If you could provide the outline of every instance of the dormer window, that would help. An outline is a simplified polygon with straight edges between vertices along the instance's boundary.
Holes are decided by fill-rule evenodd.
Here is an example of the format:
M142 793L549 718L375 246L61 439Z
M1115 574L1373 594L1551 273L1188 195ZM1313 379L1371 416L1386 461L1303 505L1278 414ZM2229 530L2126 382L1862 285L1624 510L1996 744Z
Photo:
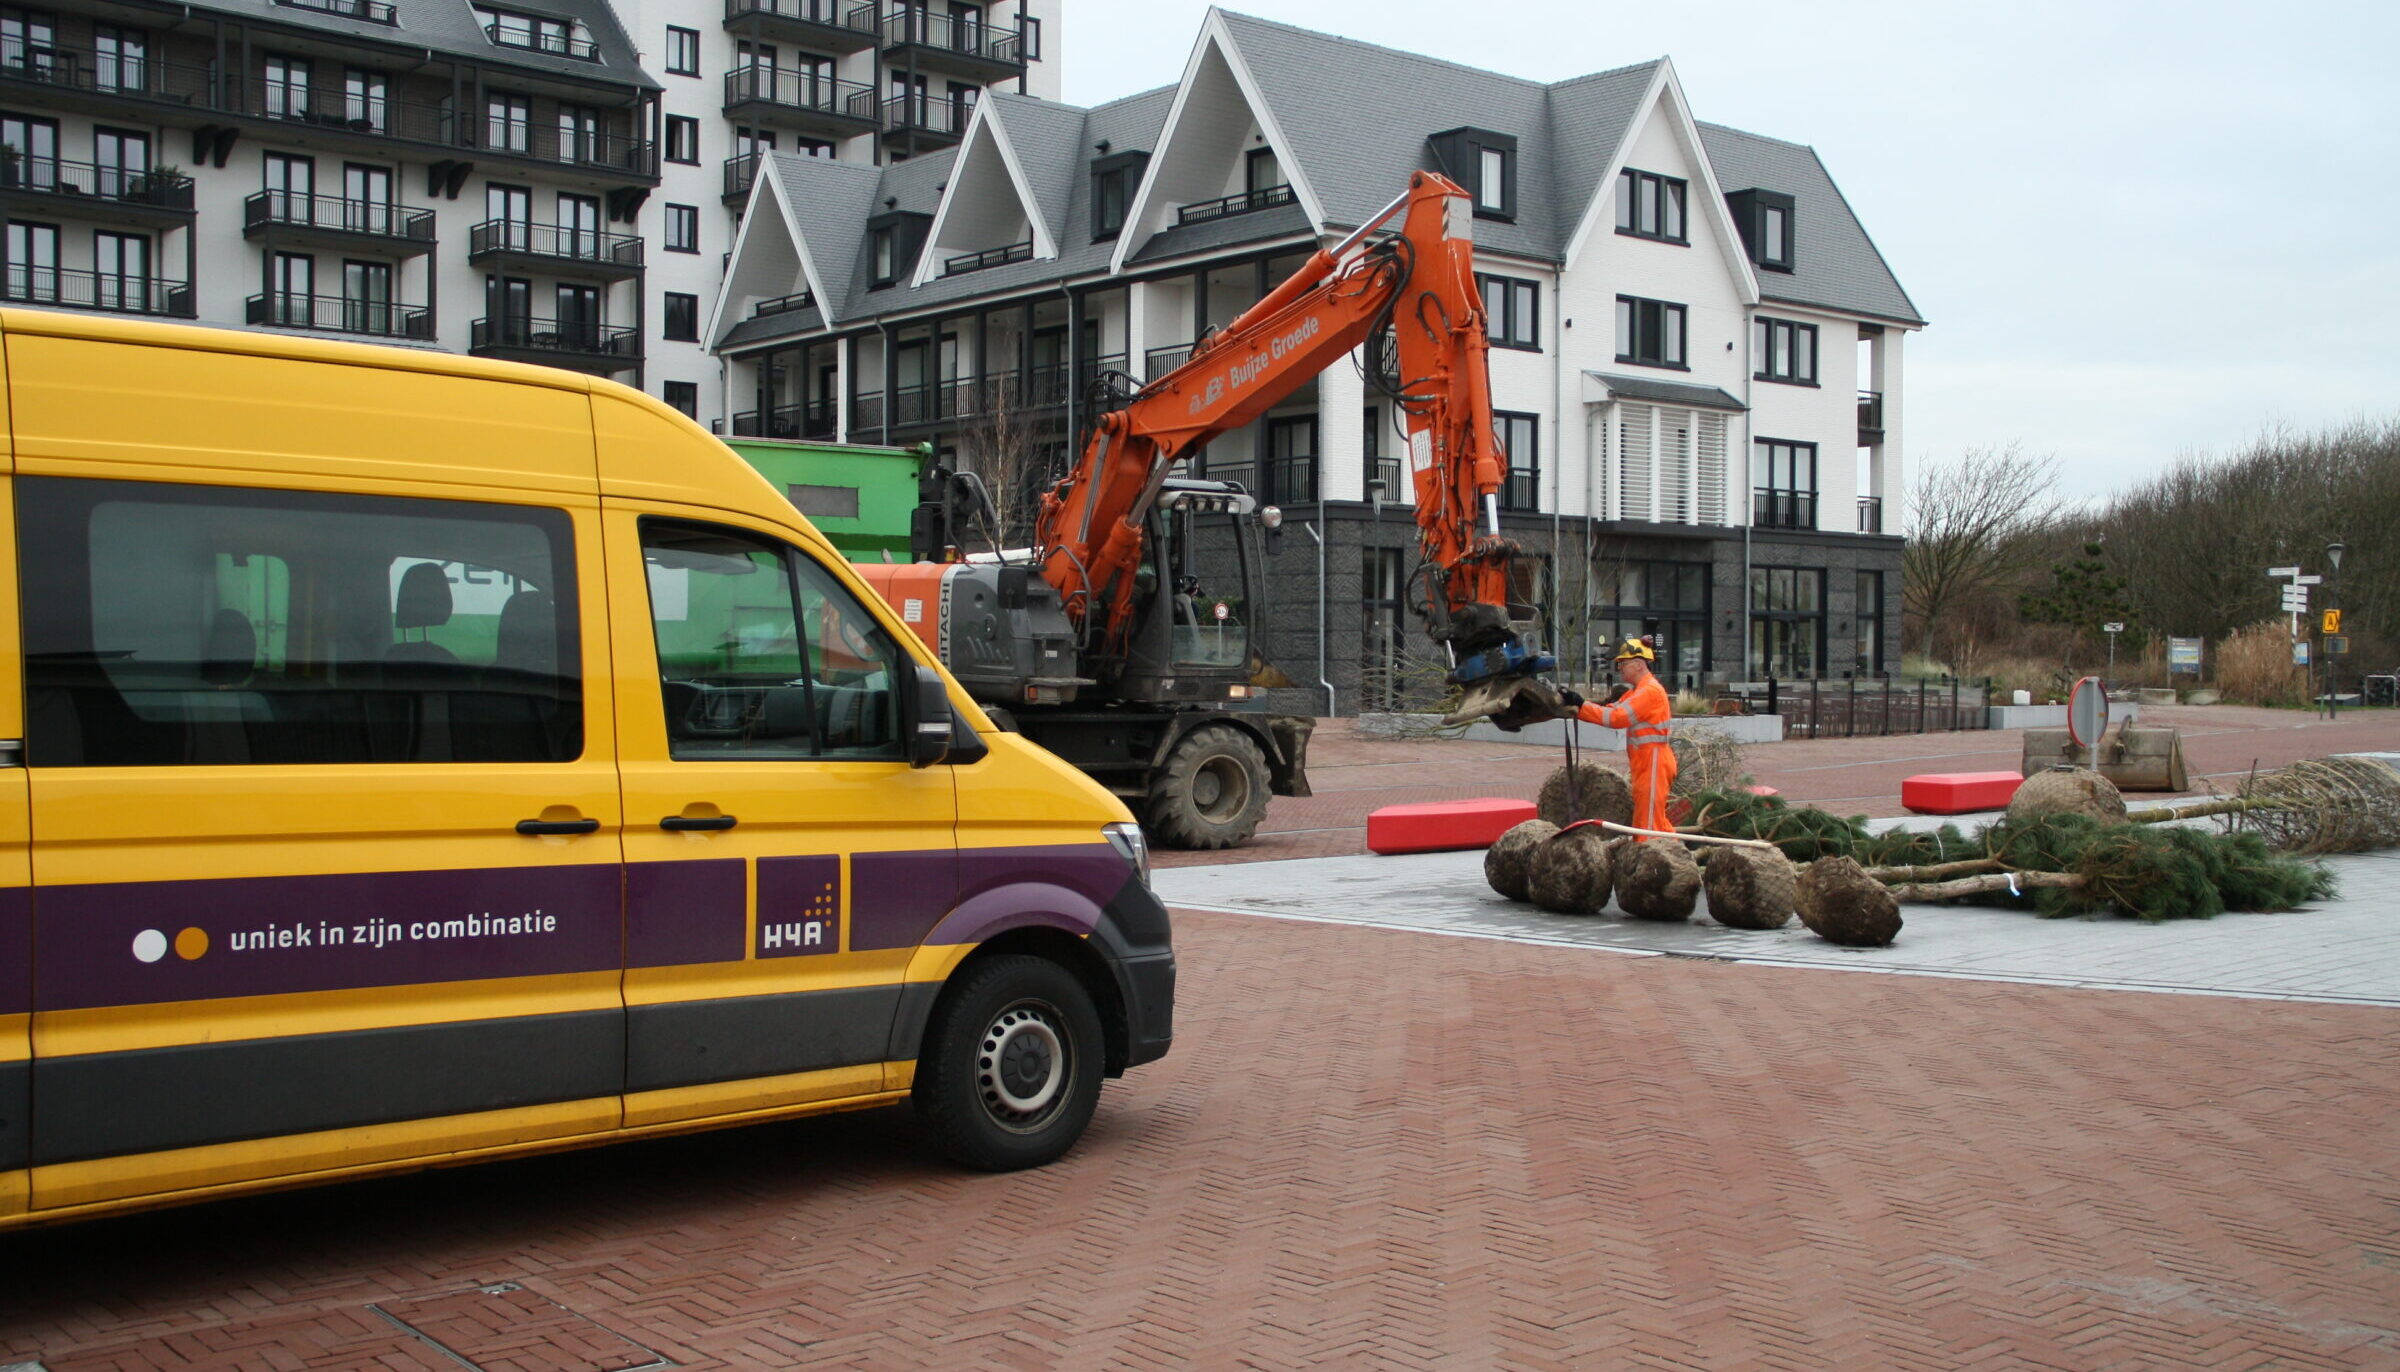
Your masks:
M931 224L931 215L894 210L872 216L867 223L870 289L878 289L895 285L913 268L926 240Z
M1516 180L1517 140L1510 135L1469 127L1434 134L1429 140L1438 168L1468 191L1477 217L1513 222L1516 211Z
M1102 241L1115 238L1122 229L1129 205L1149 156L1146 151L1130 151L1095 158L1091 165L1092 239Z
M874 286L889 286L897 279L895 228L885 227L871 233L871 281Z
M1752 262L1764 269L1789 272L1796 268L1796 202L1792 195L1754 188L1728 193L1727 201Z
M1687 182L1644 171L1628 169L1620 173L1617 189L1616 231L1621 234L1680 244L1688 243L1686 228Z
M581 33L577 24L567 19L477 6L475 11L489 41L497 46L587 61L598 61L597 45Z

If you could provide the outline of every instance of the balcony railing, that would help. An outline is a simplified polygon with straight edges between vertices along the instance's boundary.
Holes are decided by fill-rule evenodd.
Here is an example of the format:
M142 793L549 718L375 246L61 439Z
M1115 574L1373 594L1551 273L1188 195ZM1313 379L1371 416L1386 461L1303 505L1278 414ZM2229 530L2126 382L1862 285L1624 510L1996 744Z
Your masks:
M872 124L876 117L876 97L872 87L864 83L826 75L819 69L774 66L750 62L727 71L724 80L724 105L729 108L749 102L806 110Z
M726 0L725 19L731 21L756 16L770 16L847 31L871 42L877 30L874 4L848 0Z
M957 17L903 4L883 19L883 39L887 46L914 44L992 62L1023 64L1022 36L1017 29L994 25L976 17Z
M470 259L488 254L505 253L554 261L637 269L644 265L644 243L638 236L578 227L504 219L481 221L470 229Z
M396 7L379 0L272 0L278 6L347 18L388 26L397 26Z
M1880 497L1859 497L1858 502L1858 531L1864 533L1879 534L1883 532L1882 519L1882 501Z
M484 28L487 39L495 46L590 62L600 60L597 43L569 32L493 23Z
M478 318L471 323L470 350L505 349L573 354L608 355L634 359L640 356L640 336L630 327L609 326L585 321L561 321L529 317L503 317L498 319Z
M335 296L286 293L269 293L247 297L246 320L248 324L428 341L433 338L432 315L426 307L387 301L364 300Z
M1182 206L1178 212L1178 225L1186 225L1256 212L1296 202L1296 194L1290 185L1279 185Z
M956 275L1014 262L1031 260L1034 245L1028 240L978 252L950 257L944 260L943 276Z
M1859 391L1858 396L1858 416L1859 446L1871 446L1882 441L1884 428L1883 407L1883 394L1876 391Z
M412 240L430 245L435 239L435 212L374 201L261 190L244 199L245 229L272 225Z
M755 182L766 155L762 152L753 152L729 158L723 163L723 194L725 198L746 197Z
M1382 482L1381 499L1386 503L1410 503L1413 499L1413 489L1403 486L1402 464L1397 458L1377 457L1367 463L1367 474L1370 482L1378 479ZM1379 494L1370 485L1364 494L1371 501Z
M852 397L850 409L850 426L853 433L885 428L885 396L880 392L858 394Z
M753 411L738 413L732 419L733 436L795 440L829 440L835 436L838 416L835 401L823 400L778 407L765 412Z
M970 109L959 101L928 95L893 96L883 101L883 122L887 130L906 130L955 137L963 131Z
M751 318L757 318L809 309L815 305L813 292L805 290L761 301L752 309Z
M115 166L67 161L51 157L22 155L11 148L0 151L0 191L27 191L64 196L77 196L184 211L194 209L194 183L191 177L163 169L131 169Z
M442 104L377 93L352 94L339 84L220 71L214 67L56 46L25 47L0 55L0 91L18 82L117 96L194 111L204 111L440 147L476 150L597 171L644 177L656 176L655 144L633 136L560 123L555 109L527 107L522 118L512 111L460 110Z
M1754 527L1769 528L1812 529L1816 527L1816 492L1774 488L1753 488L1751 522Z
M1259 497L1263 503L1286 506L1313 503L1318 499L1319 462L1313 454L1279 459L1269 459L1265 464L1265 483Z
M1506 510L1531 512L1539 509L1539 475L1537 471L1526 469L1511 469L1505 479L1501 493L1501 507Z
M16 304L48 305L126 313L187 318L196 317L190 287L185 283L166 281L140 274L108 273L10 263L0 270L0 300Z
M1191 357L1194 345L1190 343L1181 343L1159 348L1148 349L1143 353L1144 366L1143 381L1152 381L1185 364Z

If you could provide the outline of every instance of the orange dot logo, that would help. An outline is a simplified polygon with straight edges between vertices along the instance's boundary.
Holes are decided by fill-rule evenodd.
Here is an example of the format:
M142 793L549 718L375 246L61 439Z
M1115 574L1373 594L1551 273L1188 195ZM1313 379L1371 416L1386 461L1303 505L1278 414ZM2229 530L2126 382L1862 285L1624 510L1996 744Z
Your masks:
M209 947L209 938L205 931L197 927L186 927L175 937L174 946L176 953L185 960L196 960L205 954Z

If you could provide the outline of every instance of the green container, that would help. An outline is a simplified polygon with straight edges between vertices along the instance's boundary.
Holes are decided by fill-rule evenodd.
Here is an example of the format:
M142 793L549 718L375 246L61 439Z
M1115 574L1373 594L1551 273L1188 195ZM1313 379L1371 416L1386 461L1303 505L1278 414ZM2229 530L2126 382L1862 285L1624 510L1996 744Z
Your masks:
M852 562L908 561L910 517L918 501L918 476L926 455L923 448L889 448L745 438L725 441L792 502Z

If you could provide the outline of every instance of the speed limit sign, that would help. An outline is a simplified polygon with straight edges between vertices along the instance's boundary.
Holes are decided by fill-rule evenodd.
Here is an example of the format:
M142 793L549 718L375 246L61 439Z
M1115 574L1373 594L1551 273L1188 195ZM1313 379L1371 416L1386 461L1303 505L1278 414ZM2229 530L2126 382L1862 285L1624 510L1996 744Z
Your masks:
M1227 621L1230 617L1230 606L1225 601L1214 602L1212 613L1215 620L1221 622Z

